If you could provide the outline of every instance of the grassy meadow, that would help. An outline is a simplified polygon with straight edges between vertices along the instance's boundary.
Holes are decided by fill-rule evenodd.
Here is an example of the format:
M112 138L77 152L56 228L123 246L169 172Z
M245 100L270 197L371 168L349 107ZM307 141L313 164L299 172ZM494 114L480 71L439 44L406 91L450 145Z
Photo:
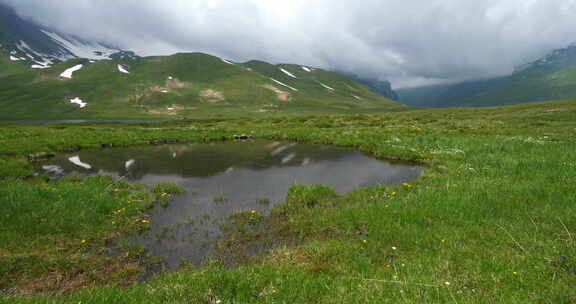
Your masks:
M0 303L576 303L576 116L576 99L489 108L421 109L370 115L285 116L245 119L135 123L89 123L70 125L0 125L0 143ZM260 243L291 244L276 246L259 256L242 258L233 268L217 257L200 266L187 266L178 271L162 274L138 283L138 273L148 261L138 248L124 248L119 255L106 251L108 241L146 228L150 221L145 211L161 197L181 191L168 184L151 189L105 177L65 178L55 182L32 176L26 154L113 146L143 145L159 139L193 142L228 139L240 133L279 140L312 142L354 147L380 158L412 160L427 167L422 177L412 182L394 186L372 186L338 196L329 186L293 185L284 202L267 215L243 213L232 219L230 232L221 242L222 252L234 250L239 254Z

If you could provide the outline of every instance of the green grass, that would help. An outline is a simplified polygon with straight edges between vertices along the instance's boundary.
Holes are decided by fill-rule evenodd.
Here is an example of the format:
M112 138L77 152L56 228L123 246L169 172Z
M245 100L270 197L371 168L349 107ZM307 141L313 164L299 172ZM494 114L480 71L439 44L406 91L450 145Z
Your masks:
M163 206L167 206L171 200L172 196L177 195L183 193L183 188L179 184L175 183L164 182L153 185L152 192L156 194L159 198L159 203Z
M0 244L0 286L13 286L34 292L70 290L82 286L108 282L131 282L136 278L141 268L127 257L123 260L103 255L108 250L106 242L119 234L145 228L146 224L141 220L144 215L142 211L154 202L154 196L142 188L122 181L115 181L109 177L92 177L83 179L68 177L55 182L47 183L43 181L28 182L8 179L0 182L0 195L2 202Z
M473 106L489 106L508 105L529 102L569 98L574 98L576 94L576 67L563 62L560 66L550 65L536 65L508 76L444 85L436 85L423 87L402 89L398 90L401 102L413 106L438 107Z
M246 117L311 113L358 113L379 111L402 110L403 106L385 98L336 73L320 70L309 73L293 66L281 65L286 69L290 69L300 78L296 80L282 73L278 66L262 62L251 71L241 64L227 64L217 57L199 53L185 53L168 56L108 60L91 63L83 59L76 59L57 64L48 69L31 70L22 63L9 61L0 55L0 107L4 110L0 114L0 119L8 120L25 119L65 119L78 118L91 119L114 118L215 118ZM58 76L65 70L78 64L85 64L82 69L74 73L72 79L63 79ZM277 94L264 85L272 85L290 94L290 101L279 100ZM291 84L298 88L297 93L270 80L272 76L283 82ZM68 101L79 96L88 106L82 109ZM118 72L119 63L131 72L127 74ZM334 93L322 87L318 81L335 88ZM222 94L216 98L208 96L206 92ZM363 100L355 99L355 95Z
M248 249L277 239L293 246L277 246L255 258L248 258L235 268L224 267L217 258L203 266L160 275L142 283L121 287L123 280L96 280L71 286L88 288L65 294L20 296L0 296L0 303L180 303L239 303L573 303L576 292L576 194L574 190L576 162L576 100L566 100L517 105L509 107L419 110L385 114L260 118L238 120L186 121L143 124L97 124L34 126L3 126L0 130L1 151L17 153L3 158L11 169L2 170L0 176L25 176L23 155L33 152L50 152L73 145L96 147L102 142L126 145L139 144L158 138L179 139L199 142L248 132L258 137L304 141L354 147L376 156L410 158L427 163L427 169L419 179L402 185L364 188L339 196L326 186L294 186L284 204L276 206L269 215L242 213L240 224L249 227L231 233L222 243ZM72 202L94 201L105 213L129 206L122 195L101 191L111 180L95 178L86 180L66 179L58 183L26 182L7 179L0 184L1 198L10 197L0 222L0 252L14 269L4 270L12 278L1 284L36 290L25 283L28 272L48 281L50 271L35 265L51 265L52 261L22 262L14 259L61 251L61 260L77 256L84 238L97 245L111 232L119 232L97 213L74 207ZM36 225L38 217L33 214L61 214L68 219L78 212L77 224L86 223L85 228L76 230L63 221L45 230ZM58 193L43 199L55 186L68 203L65 208L52 210L52 201L58 201ZM79 260L72 273L90 273L95 261ZM138 190L124 183L119 194L128 195ZM134 217L142 219L142 207L127 209ZM51 238L62 240L58 247L46 240ZM63 275L63 282L77 282Z

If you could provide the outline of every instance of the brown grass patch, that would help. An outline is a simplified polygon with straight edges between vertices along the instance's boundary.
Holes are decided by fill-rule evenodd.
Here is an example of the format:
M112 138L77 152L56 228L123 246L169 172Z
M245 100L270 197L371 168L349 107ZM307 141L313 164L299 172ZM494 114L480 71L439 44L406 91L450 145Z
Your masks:
M22 280L13 287L20 292L18 293L29 294L50 293L54 292L59 293L69 293L81 289L96 286L105 283L112 283L116 285L126 286L134 283L137 281L139 274L142 270L140 266L136 264L130 263L112 262L112 264L104 265L100 268L89 273L81 271L71 274L67 274L57 271L48 272L42 275L34 277L26 278Z
M153 86L149 88L150 91L155 92L159 92L168 91L168 88L159 86L155 85L157 86ZM145 93L143 94L140 95L146 96L147 94Z
M271 90L276 93L278 99L282 101L290 101L291 99L291 94L278 88L275 86L268 84L267 85L263 85L264 88Z
M192 86L192 83L188 82L181 81L178 79L174 77L173 77L166 79L166 87L171 88L187 88Z
M201 92L200 93L200 97L202 97L207 99L210 101L221 101L225 100L224 94L221 92L210 89L208 89Z

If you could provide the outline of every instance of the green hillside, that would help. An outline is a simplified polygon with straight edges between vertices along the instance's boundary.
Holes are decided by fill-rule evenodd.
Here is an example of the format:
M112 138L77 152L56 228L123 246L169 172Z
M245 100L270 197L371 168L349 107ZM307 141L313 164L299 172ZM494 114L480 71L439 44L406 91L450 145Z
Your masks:
M557 50L538 60L521 67L513 74L505 77L465 82L448 85L440 85L406 89L397 90L402 103L415 106L446 107L451 106L486 106L507 105L525 102L572 98L576 97L576 45L572 45L566 48Z
M0 79L4 78L4 77L12 74L19 73L26 71L28 67L24 62L18 61L10 61L10 54L1 48L0 49Z
M184 117L195 118L261 115L279 113L354 113L395 110L403 107L371 91L359 84L339 74L318 69L307 71L296 65L274 65L263 62L252 61L244 64L231 63L207 54L191 53L163 56L95 61L76 59L57 64L47 69L33 70L20 61L11 61L8 54L3 53L0 60L0 119L121 118L144 117ZM82 68L74 72L70 79L60 76L65 70L81 64ZM87 104L84 108L69 101L76 98ZM287 75L281 69L293 74L297 79Z
M506 77L501 78L497 78L473 81L469 81L455 84L443 85L434 85L421 87L401 89L396 90L399 96L399 101L404 104L412 106L422 106L437 107L475 105L467 103L470 98L482 96L488 91L506 81Z

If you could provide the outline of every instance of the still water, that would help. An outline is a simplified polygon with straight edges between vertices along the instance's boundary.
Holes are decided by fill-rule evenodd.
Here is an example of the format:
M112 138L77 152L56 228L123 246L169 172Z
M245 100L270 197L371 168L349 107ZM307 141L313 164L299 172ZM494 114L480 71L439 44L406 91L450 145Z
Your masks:
M142 235L130 239L136 243L145 246L152 255L162 257L168 267L176 267L183 261L199 264L211 253L213 242L223 235L220 226L233 213L238 211L257 210L267 213L274 205L281 203L292 184L325 184L333 186L340 194L357 188L379 184L396 184L412 180L418 177L422 171L422 167L394 164L375 159L355 150L330 146L262 141L246 142L174 145L81 151L77 153L59 156L42 166L41 170L59 175L70 174L105 174L150 185L160 182L174 182L180 184L186 192L176 197L167 207L157 206L151 210L151 229Z

